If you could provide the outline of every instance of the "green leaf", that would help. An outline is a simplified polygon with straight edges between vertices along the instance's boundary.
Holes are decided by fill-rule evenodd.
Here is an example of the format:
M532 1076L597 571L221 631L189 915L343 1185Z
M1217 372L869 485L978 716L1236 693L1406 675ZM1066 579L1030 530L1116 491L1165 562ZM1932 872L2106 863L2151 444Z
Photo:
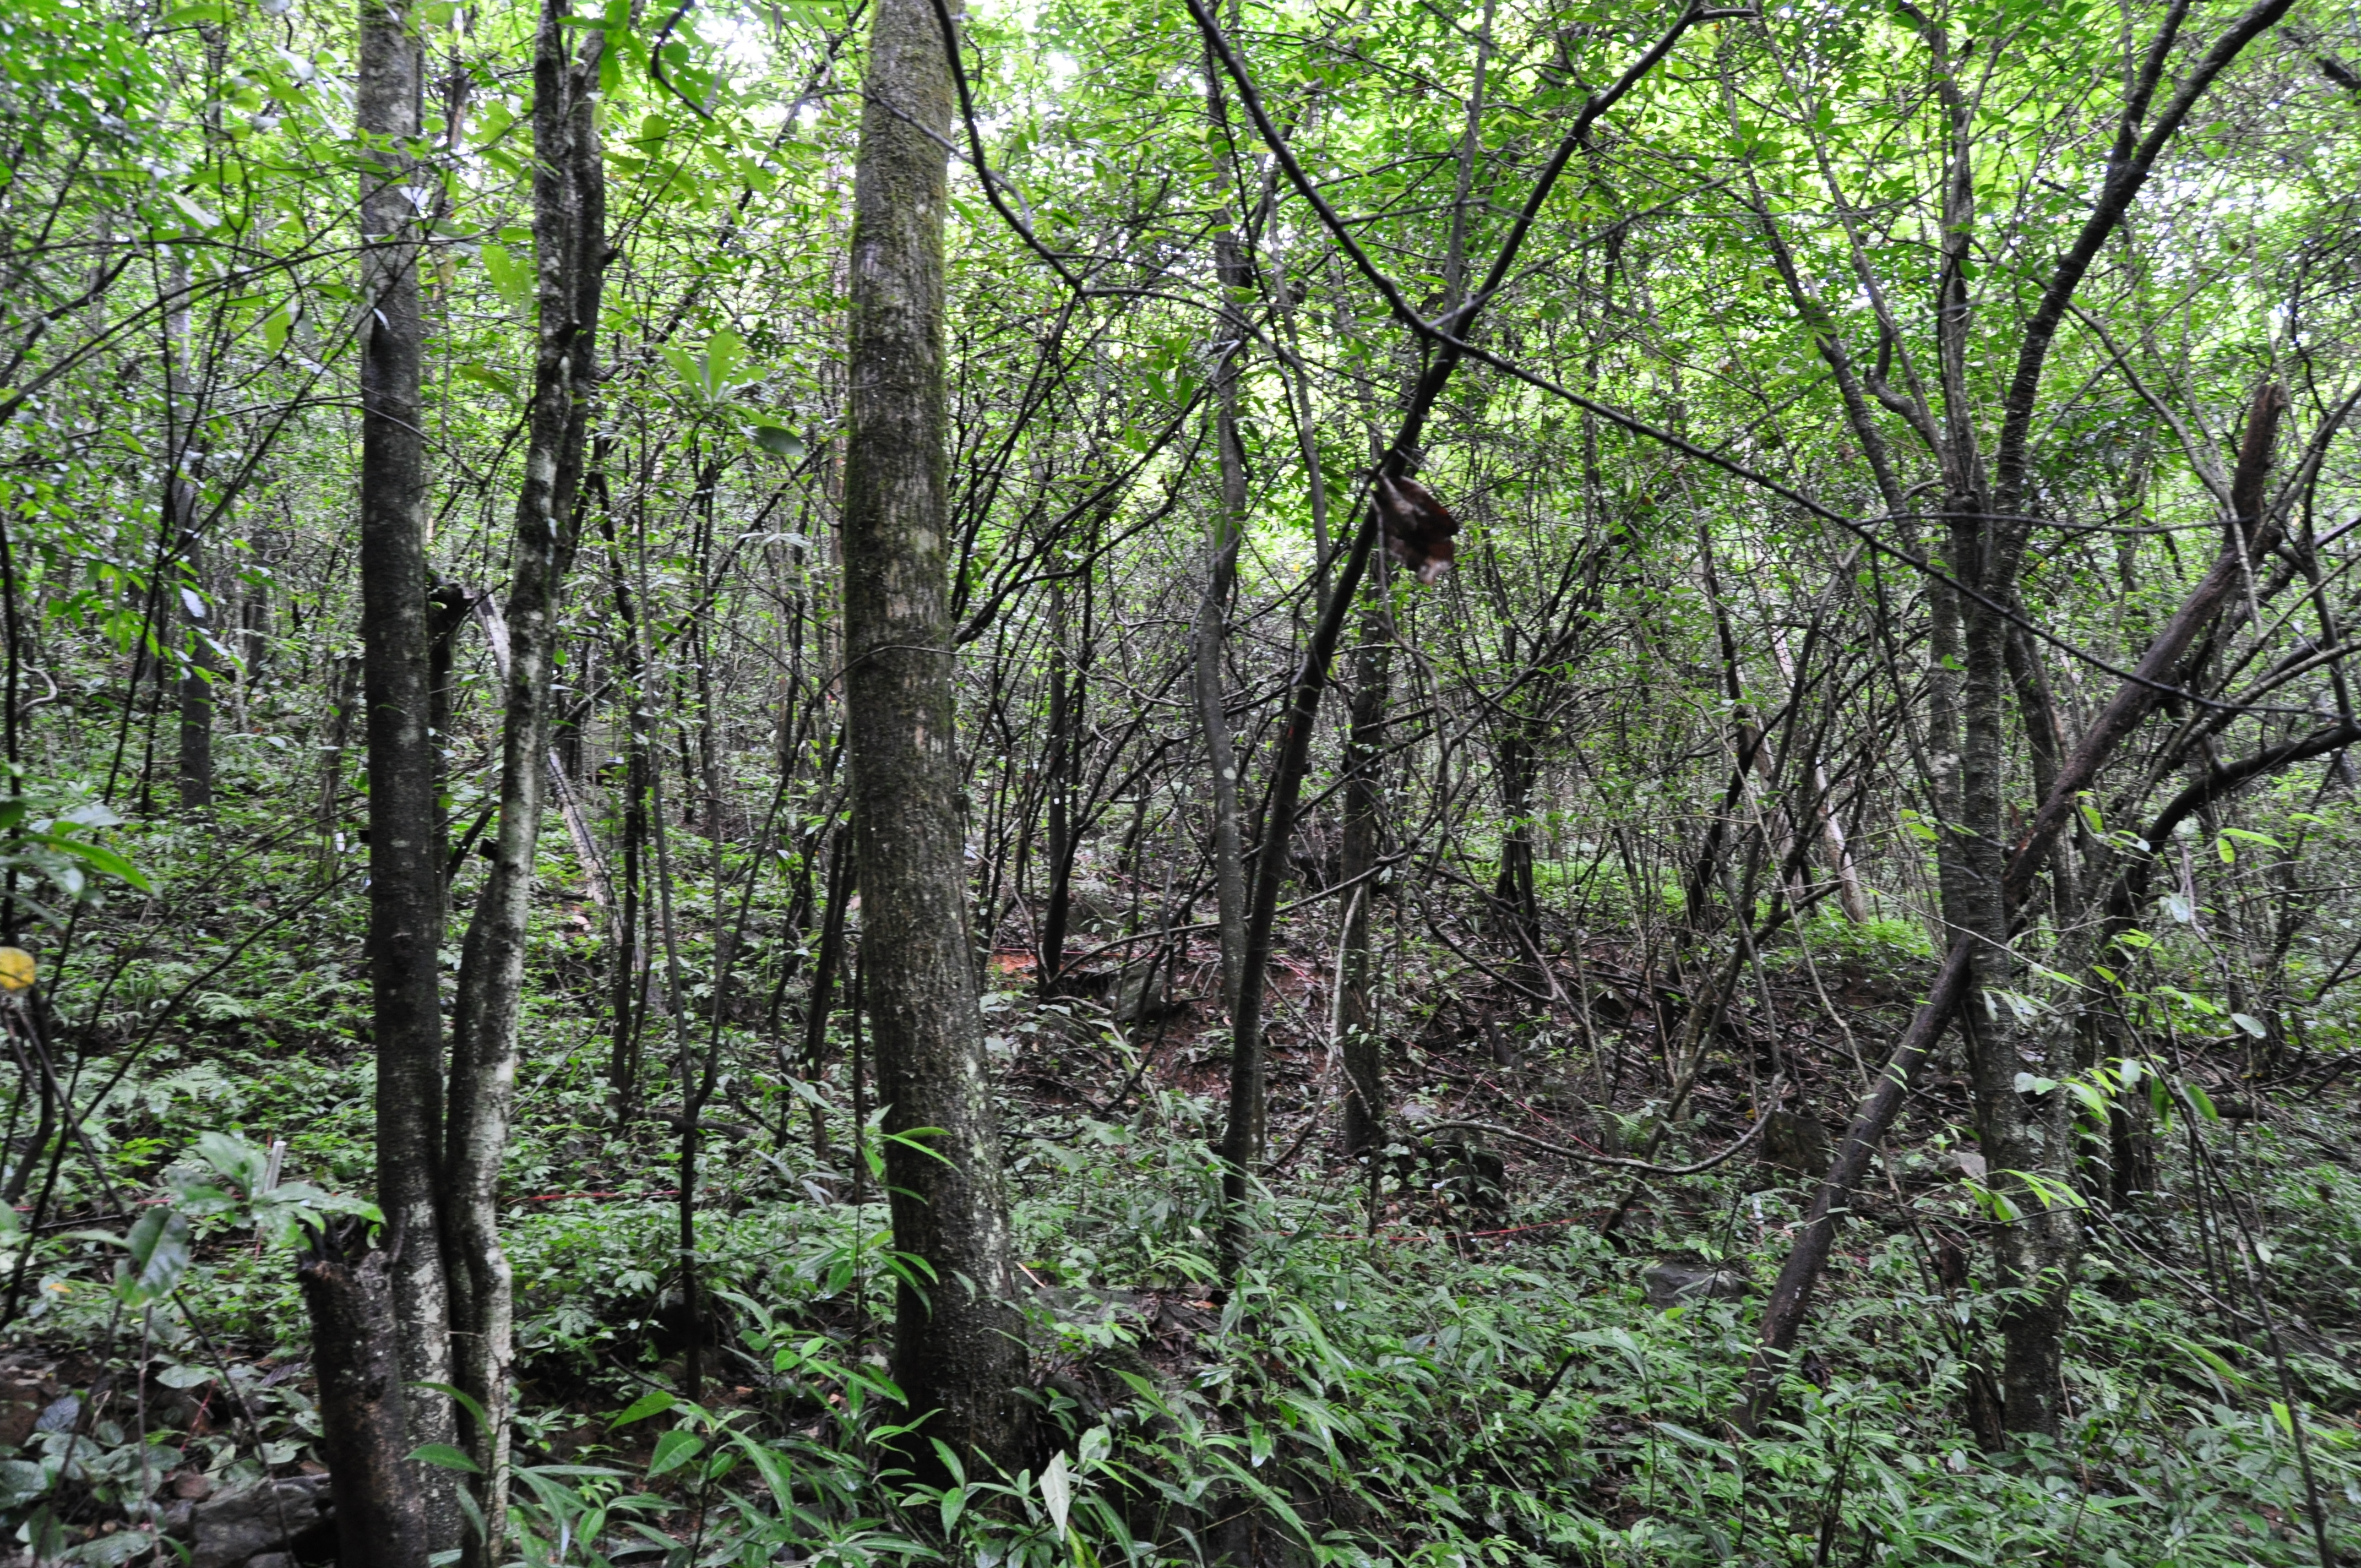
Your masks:
M676 1430L665 1433L659 1439L646 1474L652 1478L665 1474L687 1463L704 1449L703 1440L691 1432Z
M807 448L801 438L783 427L763 424L754 427L751 433L757 445L766 452L784 458L793 459L802 456Z
M670 345L661 349L664 356L692 398L708 404L719 404L730 397L746 354L744 342L734 331L725 328L714 334L702 351L694 353Z
M705 355L710 378L711 395L718 399L725 394L735 379L747 354L743 339L732 330L724 328L714 334L708 344Z
M481 1474L480 1467L464 1452L454 1445L444 1443L427 1443L418 1447L411 1454L412 1460L443 1469L469 1474Z
M1055 1530L1060 1538L1066 1536L1071 1498L1071 1483L1065 1454L1062 1450L1052 1455L1039 1479L1041 1493Z
M45 1495L49 1487L49 1475L41 1464L27 1461L11 1459L0 1462L0 1510L13 1510Z
M467 1410L479 1427L489 1426L489 1419L480 1402L466 1391L449 1384L423 1380L412 1386L442 1395L452 1399Z
M197 1154L220 1175L251 1197L267 1168L267 1154L238 1137L214 1130L199 1135L195 1146Z
M630 1424L673 1409L678 1402L677 1397L671 1392L659 1390L644 1395L629 1406L609 1423L611 1428Z
M935 1159L948 1168L953 1167L950 1158L940 1150L930 1146L925 1140L944 1135L945 1129L936 1126L922 1126L897 1133L878 1132L881 1142L891 1142ZM883 1117L882 1108L873 1118L873 1122Z
M127 1266L118 1285L118 1293L129 1305L143 1305L170 1295L191 1261L190 1231L187 1220L173 1208L152 1208L133 1225L126 1241L129 1255Z
M174 192L170 197L173 203L195 228L208 231L219 226L221 220L218 214L185 195Z
M1104 1462L1112 1451L1112 1437L1107 1427L1104 1424L1092 1427L1083 1433L1079 1441L1077 1453L1082 1465L1086 1468Z
M2234 1013L2230 1015L2232 1023L2250 1036L2257 1038L2265 1038L2268 1033L2266 1025L2259 1020L2246 1013Z
M32 840L73 858L93 871L116 878L143 892L153 892L152 883L130 861L113 850L82 839L54 833L30 835Z
M1702 1452L1722 1459L1732 1458L1732 1451L1728 1444L1670 1422L1659 1420L1653 1423L1656 1430L1668 1433L1683 1442Z
M460 366L458 373L462 378L489 387L512 400L521 400L522 394L516 383L510 378L478 362L470 362Z
M482 247L481 256L487 271L498 293L512 309L522 310L533 296L536 282L533 267L528 261L513 257L504 246L489 242Z

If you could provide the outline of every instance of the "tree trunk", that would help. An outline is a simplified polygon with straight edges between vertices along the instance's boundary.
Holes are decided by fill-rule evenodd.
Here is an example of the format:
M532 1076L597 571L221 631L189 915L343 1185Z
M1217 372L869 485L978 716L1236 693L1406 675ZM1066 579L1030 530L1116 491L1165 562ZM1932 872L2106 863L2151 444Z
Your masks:
M202 811L211 808L214 791L213 751L214 680L220 664L209 631L210 607L205 592L203 545L195 532L195 488L183 478L174 484L177 520L187 572L182 601L188 655L179 686L177 773L179 803L182 810Z
M312 1325L324 1453L329 1462L338 1529L340 1568L424 1568L429 1557L429 1497L411 1453L389 1254L366 1245L366 1226L341 1220L316 1240L299 1266L298 1277Z
M197 527L199 497L194 470L200 460L189 437L195 419L185 371L191 323L185 303L190 287L186 253L175 250L169 280L180 302L166 317L165 415L163 447L167 455L161 526L180 564L171 573L174 602L167 611L184 630L178 641L185 651L178 689L177 783L179 806L185 811L205 811L213 804L213 650L206 635L208 612L203 544Z
M1199 605L1192 638L1193 693L1199 726L1205 742L1209 773L1212 839L1224 1005L1234 1017L1237 1010L1239 976L1246 939L1246 894L1238 760L1224 706L1224 679L1226 609L1235 582L1242 530L1245 487L1235 423L1234 393L1225 378L1224 403L1216 415L1223 492L1211 535L1209 577Z
M1239 235L1226 225L1215 236L1213 263L1225 297L1222 343L1216 344L1214 417L1220 493L1211 532L1207 583L1199 605L1192 638L1193 695L1207 751L1212 813L1212 842L1224 1007L1235 1017L1246 937L1248 891L1245 858L1240 767L1224 701L1226 615L1235 587L1248 498L1239 426L1238 366L1246 334L1240 313L1250 279ZM1231 1116L1247 1118L1255 1147L1261 1147L1261 1069L1258 1050L1233 1062ZM1217 132L1227 138L1229 126L1218 74L1207 61L1208 114ZM1232 186L1225 173L1217 173L1216 194L1226 205Z
M650 780L649 738L653 720L645 708L645 681L635 611L610 509L601 506L599 514L618 632L616 640L626 711L621 838L621 882L610 957L611 1040L609 1083L618 1125L627 1124L636 1112L642 1064L648 958L642 935Z
M647 944L643 941L644 865L648 835L649 759L646 742L647 715L641 709L635 689L629 715L622 828L621 879L610 964L611 1029L610 1091L619 1126L628 1124L636 1112L643 1055L644 1002L648 974Z
M1071 817L1076 751L1072 732L1078 725L1079 683L1071 679L1066 646L1069 630L1064 581L1059 578L1050 584L1049 720L1046 763L1049 883L1042 918L1038 959L1038 985L1044 995L1051 994L1059 979L1071 913L1071 873L1075 852Z
M962 1454L1013 1466L1021 1432L1022 1319L1010 1303L1009 1242L995 1111L988 1080L968 912L948 602L943 228L951 89L944 39L928 0L880 0L874 12L856 174L844 529L847 723L870 1015L888 1137L885 1152L895 1247L930 1271L925 1294L906 1277L898 1291L893 1371L915 1415L927 1415L908 1454L922 1474L938 1471L928 1437Z
M837 974L841 967L848 905L852 890L852 848L846 827L840 824L829 837L830 856L826 883L827 902L816 965L806 1003L804 1024L803 1072L816 1085L823 1076L826 1063L827 1030ZM817 1096L812 1102L814 1156L825 1160L828 1153L826 1114Z
M2060 1354L2069 1287L2080 1244L2079 1215L2071 1204L2051 1195L2071 1188L2070 1095L2056 1088L2042 1096L2020 1091L2018 1082L2030 1068L2036 1077L2064 1078L2071 1066L2037 1057L2039 1047L1999 993L2020 988L2010 942L2014 922L2003 893L2004 771L2007 737L2006 619L1993 609L1972 599L1962 608L1966 669L1961 686L1962 748L1960 816L1947 842L1958 861L1950 919L1971 937L1971 972L1962 1013L1978 1133L1993 1191L2015 1212L1996 1231L1996 1286L2006 1294L2002 1310L2004 1420L2010 1433L2058 1435L2061 1419ZM1987 580L1984 597L2004 604L2015 597ZM1979 994L1991 1004L1971 1006Z
M1532 955L1538 951L1540 928L1532 839L1531 795L1536 771L1532 726L1514 707L1513 698L1502 715L1495 755L1504 822L1493 896L1501 938L1519 954L1511 970L1536 990L1546 985L1548 979L1534 967ZM1740 911L1739 919L1752 918L1748 912Z
M474 603L464 587L454 582L437 584L429 594L428 630L429 647L429 718L437 800L434 856L447 881L450 870L450 822L441 804L447 787L448 771L445 758L451 743L456 696L454 671L458 634ZM443 897L447 910L449 888L445 885Z
M1384 821L1381 749L1389 696L1391 620L1385 572L1374 572L1362 615L1362 643L1356 652L1346 762L1339 876L1347 888L1345 924L1340 938L1338 1023L1346 1091L1343 1110L1343 1146L1347 1157L1374 1153L1383 1137L1385 1109L1382 1075L1383 1043L1377 1034L1369 913L1378 893L1370 875L1380 856Z
M369 825L369 951L377 1063L376 1126L379 1203L385 1216L402 1377L412 1383L450 1381L446 1279L437 1215L444 1092L444 1047L439 991L439 950L445 922L437 840L435 759L430 726L425 535L426 476L420 391L422 345L413 208L406 192L423 69L421 47L401 12L377 0L362 0L356 103L357 126L375 154L362 179L362 417L360 565ZM430 1545L438 1550L457 1545L460 1524L454 1486L441 1471L427 1474ZM449 1441L452 1411L442 1398L424 1395L407 1407L412 1443Z
M513 1090L529 913L549 761L550 692L559 598L573 556L590 400L594 393L604 237L603 167L596 126L598 73L605 33L586 28L578 61L568 61L567 0L544 0L537 39L534 75L534 225L538 271L537 355L511 581L504 616L508 637L499 826L490 869L466 936L457 988L445 1171L456 1382L484 1412L463 1422L483 1530L467 1543L466 1568L504 1561L509 1458L508 1387L513 1332L511 1269L498 1238L498 1186Z

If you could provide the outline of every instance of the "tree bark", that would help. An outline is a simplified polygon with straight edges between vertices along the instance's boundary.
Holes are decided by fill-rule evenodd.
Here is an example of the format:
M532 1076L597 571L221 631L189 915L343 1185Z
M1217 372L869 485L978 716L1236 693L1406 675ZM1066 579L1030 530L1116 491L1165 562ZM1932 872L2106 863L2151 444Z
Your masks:
M1013 1465L1021 1432L1022 1319L1010 1303L1010 1255L996 1118L983 1047L966 889L948 593L943 232L951 89L943 33L927 0L879 0L873 17L856 175L844 522L847 734L869 1004L888 1141L884 1149L895 1247L928 1277L900 1279L893 1372L921 1425L908 1454L922 1474L937 1471L929 1437L962 1454Z
M1219 494L1210 535L1208 574L1191 636L1193 695L1207 752L1212 815L1212 843L1224 1007L1235 1016L1246 943L1248 891L1246 871L1240 766L1224 698L1227 610L1235 589L1248 492L1239 428L1238 362L1244 347L1245 325L1237 316L1250 280L1239 236L1226 225L1215 235L1213 260L1226 302L1216 356L1214 412ZM1233 1063L1231 1116L1247 1118L1256 1147L1260 1146L1260 1058L1257 1050ZM1208 60L1206 82L1208 114L1217 132L1227 139L1229 126L1220 80ZM1217 170L1216 195L1226 206L1232 196L1231 181Z
M312 1328L324 1451L329 1464L337 1520L340 1568L424 1568L429 1557L429 1497L411 1453L389 1254L367 1246L365 1226L340 1221L317 1238L297 1270Z
M434 855L447 880L450 861L450 822L441 805L447 784L446 753L450 746L456 696L454 669L459 631L474 603L466 589L456 583L446 582L435 585L429 594L428 624L429 653L429 720L434 769L436 799ZM445 906L448 905L448 886L444 889Z
M1192 632L1191 657L1196 718L1206 746L1212 818L1212 846L1224 1007L1234 1017L1239 1005L1238 986L1246 938L1246 889L1238 758L1224 704L1224 656L1227 606L1235 585L1243 524L1245 482L1235 429L1234 381L1224 367L1224 403L1217 404L1216 427L1222 492L1209 543L1209 570Z
M1340 939L1338 1018L1341 1058L1346 1081L1342 1136L1346 1156L1374 1155L1384 1135L1383 1045L1378 1034L1369 934L1376 887L1358 879L1371 875L1380 858L1384 823L1384 796L1380 756L1389 697L1392 628L1387 576L1381 568L1372 575L1363 612L1361 646L1356 650L1352 701L1346 742L1345 793L1339 871L1341 882L1351 889Z
M650 736L653 718L646 709L644 672L637 619L610 509L601 506L599 515L618 633L615 639L627 708L621 833L621 883L610 954L611 1040L609 1082L618 1126L627 1124L636 1112L642 1066L649 945L643 940L644 863L649 836Z
M177 775L179 805L185 811L205 811L213 806L214 791L213 748L214 678L220 665L209 631L210 611L203 566L203 547L195 527L196 494L192 482L177 475L174 482L175 526L182 542L181 552L186 566L182 602L187 653L179 688Z
M465 938L456 1002L445 1174L456 1382L484 1412L461 1423L477 1472L469 1480L484 1526L467 1544L463 1568L483 1568L504 1560L509 1466L508 1386L513 1338L511 1275L498 1235L498 1186L513 1092L528 923L549 762L550 694L559 600L575 551L579 489L595 374L604 244L603 163L595 118L603 31L585 29L578 60L568 60L567 0L544 0L534 67L534 229L538 278L536 366L511 585L503 615L508 635L499 824L491 865Z
M170 285L181 302L166 315L165 415L163 446L167 455L162 526L180 564L173 573L171 617L183 630L179 642L185 649L178 687L177 781L179 805L183 811L205 811L214 804L212 675L216 663L206 632L208 613L203 543L197 526L199 498L195 469L201 460L190 437L195 418L186 371L191 319L185 303L190 287L186 253L176 250L169 271Z
M820 943L805 1006L803 1074L816 1085L823 1076L826 1064L827 1033L837 974L841 967L848 906L852 889L852 848L846 826L839 825L829 837L830 856L826 883L826 900ZM825 1159L828 1152L826 1114L817 1096L811 1105L815 1157Z
M369 826L369 956L377 1059L376 1119L379 1204L385 1217L401 1373L405 1381L448 1383L451 1375L446 1278L437 1216L444 1096L444 1046L439 990L439 948L445 925L430 703L425 535L426 474L420 392L422 351L414 210L405 191L418 122L423 51L402 12L379 0L361 0L357 122L372 152L361 182L363 326L359 344L362 415L360 565ZM430 1544L439 1551L457 1544L460 1524L454 1486L443 1472L426 1474ZM411 1442L447 1442L453 1433L448 1403L424 1395L406 1407Z
M1066 642L1069 633L1065 583L1060 577L1050 584L1049 679L1049 731L1045 748L1049 877L1037 961L1038 986L1044 996L1053 993L1061 970L1071 911L1071 873L1075 854L1072 816L1076 748L1072 733L1079 722L1081 683L1071 679Z

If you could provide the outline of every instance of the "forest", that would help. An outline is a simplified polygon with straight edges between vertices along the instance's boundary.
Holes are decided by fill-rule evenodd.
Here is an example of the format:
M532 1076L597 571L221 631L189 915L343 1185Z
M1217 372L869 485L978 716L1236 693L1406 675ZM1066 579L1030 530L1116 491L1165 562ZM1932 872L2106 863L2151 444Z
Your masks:
M0 1568L1832 1568L1956 1563L2187 1568L2361 1563L2361 727L2343 627L2361 600L2361 5L2296 0L8 0L0 46Z

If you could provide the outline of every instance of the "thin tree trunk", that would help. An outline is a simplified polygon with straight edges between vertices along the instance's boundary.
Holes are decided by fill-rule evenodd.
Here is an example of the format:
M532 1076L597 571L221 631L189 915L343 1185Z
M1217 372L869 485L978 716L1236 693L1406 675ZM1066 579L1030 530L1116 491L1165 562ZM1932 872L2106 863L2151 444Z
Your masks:
M1248 893L1245 860L1240 766L1224 698L1227 612L1235 587L1248 496L1239 428L1238 362L1244 348L1245 325L1238 316L1250 279L1237 232L1225 225L1214 237L1214 263L1226 302L1217 358L1214 416L1220 493L1210 535L1208 576L1192 632L1193 689L1198 722L1206 745L1212 811L1212 842L1224 1007L1235 1016L1246 942ZM1260 1147L1259 1056L1233 1066L1233 1116L1244 1114L1256 1124L1255 1146ZM1229 127L1218 73L1207 60L1207 113L1225 140ZM1216 178L1217 197L1227 203L1233 188L1225 173ZM1251 1080L1245 1102L1238 1099L1241 1072Z
M1223 495L1210 539L1210 569L1192 633L1193 693L1198 723L1206 745L1212 819L1212 847L1224 1008L1235 1017L1238 1003L1238 980L1245 942L1246 896L1238 759L1224 705L1224 676L1226 611L1235 576L1245 500L1243 469L1237 466L1235 423L1217 411L1217 444L1221 454Z
M852 846L847 826L840 825L831 835L821 939L805 1009L804 1024L803 1072L816 1085L822 1076L826 1063L827 1030L837 974L841 967L848 906L853 885ZM815 1157L825 1159L828 1153L826 1114L817 1095L811 1102Z
M448 769L445 755L451 743L456 704L455 663L458 632L473 606L468 593L456 583L446 582L436 585L429 594L428 626L429 650L429 709L437 803L434 855L447 880L450 865L450 822L440 804L447 791ZM448 885L443 891L445 908L448 908Z
M1340 939L1338 1018L1341 1058L1347 1084L1343 1113L1343 1146L1346 1156L1375 1155L1384 1127L1383 1044L1378 1034L1369 931L1377 888L1360 880L1372 872L1380 856L1384 821L1381 751L1389 695L1392 630L1389 590L1382 566L1372 576L1362 613L1361 644L1356 651L1346 758L1339 872L1342 883L1352 889Z
M1370 874L1379 861L1384 828L1384 795L1380 756L1390 696L1390 653L1395 634L1387 559L1380 554L1372 566L1355 663L1345 750L1345 777L1338 878L1351 892L1339 938L1337 1024L1346 1089L1342 1115L1342 1146L1348 1157L1367 1154L1374 1164L1384 1138L1383 1041L1378 1035L1369 916L1378 889L1359 880ZM1493 40L1494 0L1487 0L1478 37L1475 81L1466 105L1444 269L1445 309L1456 309L1465 299L1469 214ZM1315 496L1315 511L1324 515L1324 485L1308 442L1306 455ZM1374 457L1383 458L1374 425L1369 435Z
M550 693L558 604L574 552L590 397L594 394L604 238L603 166L596 126L598 71L605 33L585 29L579 61L568 61L567 0L544 0L534 68L534 224L539 288L536 367L511 586L504 616L508 640L499 827L492 861L464 943L455 1010L446 1174L456 1381L483 1412L463 1423L483 1530L467 1542L464 1568L483 1568L505 1560L509 1452L508 1389L513 1331L511 1270L498 1236L498 1186L514 1083L528 920L549 761Z
M214 795L213 748L214 678L221 665L210 636L203 547L194 528L195 495L193 486L183 479L175 482L176 524L183 541L182 556L187 565L187 586L182 589L187 660L179 685L177 773L179 805L185 811L209 810Z
M1075 850L1071 817L1075 751L1072 732L1077 724L1078 684L1071 681L1066 644L1069 633L1065 583L1058 578L1050 584L1049 620L1049 732L1047 741L1046 776L1049 875L1037 961L1038 987L1045 996L1053 992L1061 969L1071 909L1071 876Z
M1528 983L1539 990L1549 981L1533 965L1532 955L1539 951L1540 928L1532 828L1532 791L1536 771L1531 724L1516 710L1513 698L1502 717L1495 754L1504 821L1494 894L1503 940L1521 955L1511 968Z
M178 557L168 613L183 630L177 641L185 651L178 687L177 798L181 810L203 812L213 804L213 674L217 662L206 634L209 606L203 544L197 527L199 499L195 470L202 460L190 437L195 416L186 373L190 333L188 262L184 252L176 249L169 271L169 284L181 302L165 316L165 424L162 445L166 454L162 531Z
M652 720L645 707L644 662L641 655L637 615L609 508L599 508L599 521L605 544L610 591L620 634L617 639L626 707L624 783L621 831L621 885L610 958L611 1042L609 1082L619 1126L627 1124L636 1113L643 1051L644 1000L647 977L647 947L642 938L650 777L649 736Z
M908 1455L922 1474L939 1470L927 1439L939 1439L956 1453L1014 1466L1021 1436L1024 1322L1011 1304L1010 1247L996 1120L983 1039L964 866L948 594L943 226L951 90L944 38L928 0L878 0L873 19L856 173L844 528L847 733L863 928L864 974L881 1099L888 1105L885 1155L895 1247L930 1272L925 1294L906 1277L898 1288L893 1367L912 1414L927 1416Z
M1831 801L1831 785L1816 740L1809 753L1810 808L1818 827L1823 850L1837 885L1837 901L1848 922L1859 926L1869 919L1869 905L1847 838ZM1784 630L1774 624L1772 628L1772 648L1789 691L1790 704L1801 701L1797 664L1789 651Z
M609 1083L618 1125L627 1124L636 1113L643 1053L644 998L647 961L642 932L643 922L644 859L648 836L649 765L645 740L647 719L634 690L628 716L621 855L622 878L610 964L611 1029Z
M213 806L214 791L213 744L215 675L220 664L209 630L212 607L204 570L205 553L196 527L197 494L193 478L176 466L170 484L172 526L179 538L185 572L181 595L187 652L179 689L177 776L179 805L185 811L205 811Z
M445 1080L438 967L445 911L437 849L436 767L430 714L424 455L421 392L422 340L413 207L407 192L423 68L421 47L401 12L378 0L362 0L356 103L357 126L375 154L361 181L363 319L360 347L362 422L360 565L369 824L369 950L377 1060L376 1124L379 1203L385 1216L402 1377L412 1384L451 1380L447 1288L437 1214ZM425 1474L431 1548L457 1546L461 1522L452 1482L440 1471ZM406 1406L411 1442L448 1442L453 1431L449 1403L424 1394Z

